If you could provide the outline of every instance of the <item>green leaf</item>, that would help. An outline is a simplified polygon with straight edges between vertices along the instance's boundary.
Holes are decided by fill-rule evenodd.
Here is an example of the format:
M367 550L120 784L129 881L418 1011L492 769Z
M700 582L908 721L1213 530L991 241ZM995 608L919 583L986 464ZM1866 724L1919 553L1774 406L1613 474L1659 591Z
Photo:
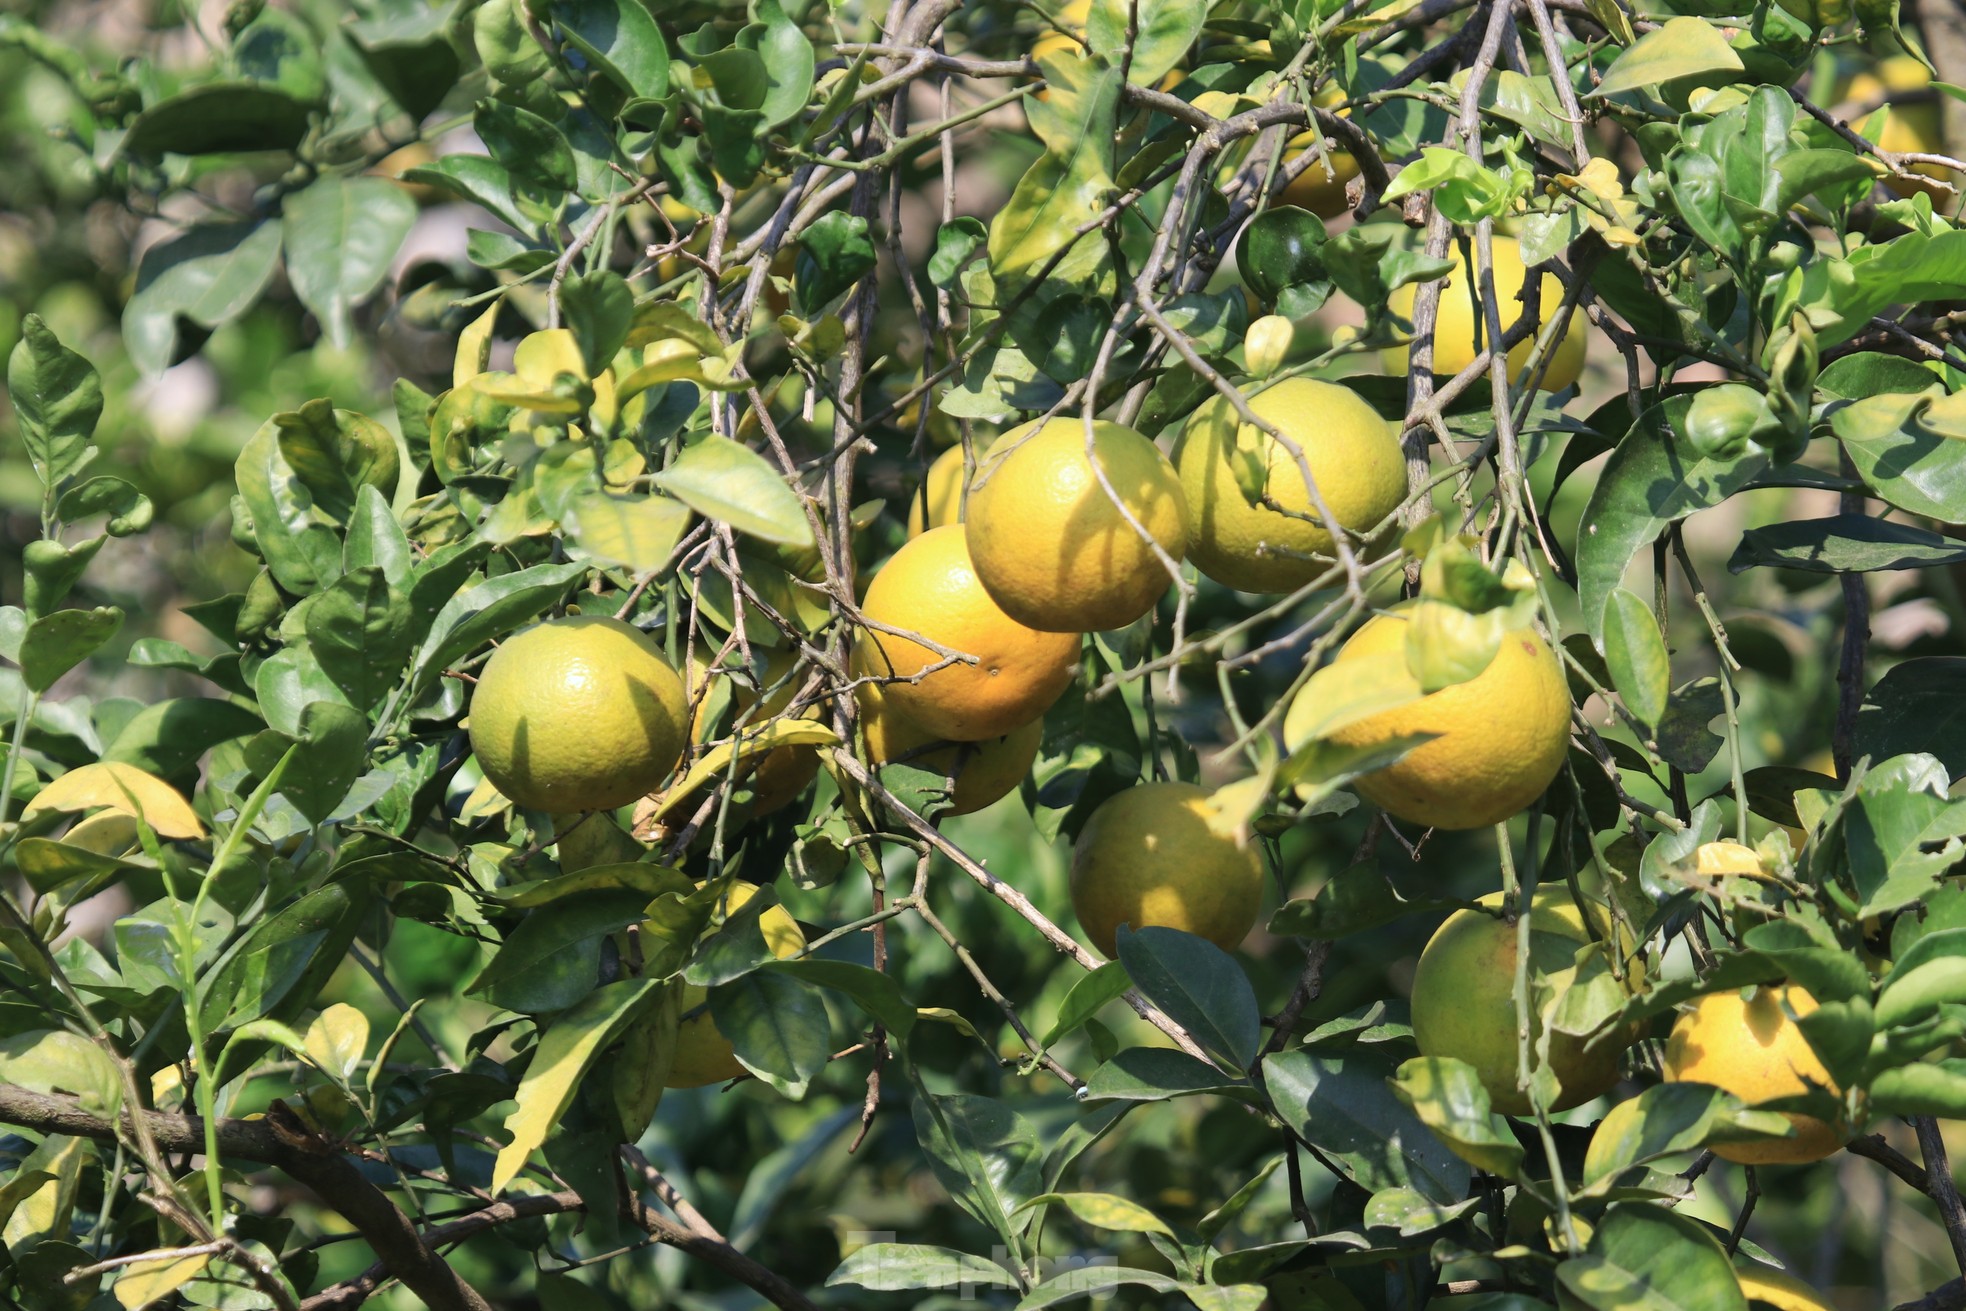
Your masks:
M1627 1202L1610 1208L1591 1236L1585 1255L1564 1262L1555 1270L1562 1305L1592 1311L1635 1311L1640 1308L1662 1311L1747 1311L1747 1304L1725 1253L1706 1228L1691 1218L1655 1205Z
M89 441L102 414L103 398L99 374L85 358L66 348L38 314L28 314L23 321L21 337L11 352L7 370L7 387L20 433L37 476L46 487L54 487L81 469L89 458Z
M1966 657L1938 656L1906 660L1892 667L1869 691L1859 712L1856 733L1856 753L1878 760L1914 753L1928 753L1942 764L1951 777L1966 776Z
M1260 1014L1254 991L1245 973L1230 955L1206 940L1177 930L1155 926L1132 932L1123 926L1118 937L1119 960L1137 988L1193 1036L1199 1045L1227 1072L1239 1073L1254 1059L1261 1039Z
M1158 1101L1173 1097L1217 1092L1247 1099L1251 1091L1247 1081L1224 1075L1218 1068L1183 1052L1164 1048L1130 1048L1120 1052L1093 1072L1087 1081L1084 1096L1089 1101Z
M800 238L794 276L794 291L799 312L810 319L847 291L876 266L877 256L866 219L835 211L817 220Z
M634 295L620 276L608 270L599 271L567 279L560 289L560 304L567 324L579 346L588 377L597 377L605 370L626 341L635 316Z
M996 1099L970 1094L937 1095L921 1089L912 1105L916 1132L934 1174L962 1208L1014 1247L1032 1217L1017 1218L1019 1210L1042 1190L1039 1169L1042 1153L1036 1131L1020 1116Z
M0 1038L0 1082L44 1094L76 1095L84 1109L102 1118L115 1119L123 1103L124 1086L115 1062L100 1045L77 1034L58 1029L33 1031Z
M598 989L556 1020L542 1037L516 1093L516 1106L503 1124L511 1140L497 1153L490 1188L495 1195L507 1187L564 1116L576 1093L603 1052L658 995L663 985L647 978L620 981Z
M318 104L327 98L328 80L325 65L311 30L297 17L279 9L267 8L262 11L235 36L227 58L231 71L246 80L276 87L304 104Z
M1084 1265L1069 1268L1038 1283L1016 1306L1015 1311L1032 1311L1083 1298L1106 1298L1121 1287L1143 1287L1160 1294L1181 1293L1187 1286L1176 1280L1150 1271L1119 1266Z
M999 295L1006 298L1022 290L1055 257L1081 240L1076 230L1098 220L1115 185L1112 176L1116 143L1116 120L1121 84L1120 69L1104 59L1086 59L1060 54L1039 61L1050 90L1043 101L1027 101L1026 111L1032 128L1047 145L1046 153L1028 168L1005 205L991 218L988 244L989 264ZM1103 259L1105 247L1099 240L1089 258Z
M639 574L654 573L667 563L692 519L689 507L664 496L591 490L571 499L561 521L573 543L587 556L600 563L623 566Z
M309 106L279 87L257 82L216 81L199 84L154 104L138 115L123 139L122 149L131 155L155 157L167 153L194 155L291 150L299 145L309 128Z
M1115 66L1127 61L1127 80L1135 85L1154 86L1181 62L1200 33L1207 14L1206 8L1180 0L1095 0L1086 19L1086 41L1093 55L1103 55Z
M1873 767L1842 814L1843 845L1848 874L1860 899L1861 916L1885 914L1920 901L1938 886L1938 880L1966 854L1966 802L1949 798L1949 774L1935 758L1925 755L1899 755Z
M927 265L928 276L935 286L946 289L953 288L963 268L987 241L988 231L980 219L970 216L961 216L938 228L935 249Z
M811 526L800 496L762 456L735 441L711 434L691 442L667 467L650 475L650 481L700 513L760 539L804 550L815 544Z
M549 11L563 38L630 96L659 99L667 94L669 59L665 41L647 7L638 0L555 0Z
M1966 563L1966 544L1909 524L1856 514L1809 520L1792 520L1747 530L1727 566L1734 574L1759 565L1816 573L1854 573L1891 570L1911 570Z
M1872 1078L1869 1089L1871 1105L1875 1114L1907 1116L1927 1115L1950 1119L1966 1118L1966 1060L1950 1059L1932 1063L1914 1063L1883 1071Z
M21 642L19 658L22 676L30 690L38 693L47 691L61 677L104 645L120 630L124 612L112 605L88 610L68 609L41 616L30 623Z
M1748 1110L1738 1097L1710 1085L1686 1082L1654 1084L1636 1098L1613 1108L1593 1135L1582 1182L1594 1196L1610 1189L1625 1170L1659 1158L1694 1151L1715 1142L1732 1141L1767 1135L1779 1137L1792 1132L1786 1118L1774 1112Z
M522 233L537 236L540 224L536 216L521 207L515 192L515 181L509 170L498 161L486 155L444 155L430 165L411 168L400 174L403 181L440 188L481 206L497 218Z
M888 1292L921 1289L948 1290L953 1288L990 1287L1016 1290L1019 1285L1010 1272L991 1260L952 1249L918 1244L874 1243L857 1248L827 1277L826 1286L856 1286L875 1291Z
M754 24L740 33L739 44L758 53L763 64L766 88L758 107L763 127L771 128L789 122L804 109L813 89L815 58L812 46L798 24L788 17L779 0L753 0L750 9Z
M283 776L279 792L314 825L332 820L367 764L368 716L334 700L305 701L290 732L275 729L248 745L247 760L262 776L268 775L291 744L299 743L300 756Z
M1831 398L1854 400L1891 393L1918 394L1931 388L1939 376L1932 370L1911 360L1878 352L1860 351L1841 357L1824 366L1818 376L1816 384L1818 390Z
M1738 72L1744 68L1740 58L1716 26L1698 17L1669 18L1662 26L1640 37L1610 65L1592 95L1609 96L1628 91L1648 89L1677 79Z
M1685 449L1668 433L1682 431L1690 398L1681 395L1646 413L1619 444L1601 474L1583 514L1576 555L1580 601L1588 630L1601 651L1611 593L1620 586L1626 567L1639 550L1651 543L1668 525L1725 500L1768 468L1767 457L1754 450L1730 460L1701 456Z
M1464 905L1457 900L1403 899L1373 861L1347 866L1332 876L1314 897L1291 900L1274 912L1268 927L1272 934L1286 934L1320 940L1336 940L1410 914L1431 913Z
M1666 713L1656 727L1655 737L1659 754L1671 764L1689 774L1705 770L1725 740L1711 728L1712 721L1724 712L1724 699L1718 678L1710 676L1688 682L1673 690Z
M561 129L539 115L507 102L487 99L479 101L474 116L474 130L514 183L513 198L521 213L539 223L551 220L579 181L572 151Z
M320 990L344 961L351 942L368 909L344 883L331 883L309 893L253 928L199 984L201 1027L207 1035L222 1035L255 1020L271 1018L285 1023L312 1006Z
M1372 1192L1406 1185L1436 1203L1449 1204L1465 1197L1471 1176L1467 1164L1449 1151L1414 1112L1387 1094L1386 1081L1392 1070L1388 1059L1358 1047L1341 1057L1325 1056L1301 1048L1267 1057L1262 1065L1275 1112L1303 1138L1333 1160L1349 1179Z
M557 602L574 582L589 572L586 563L541 564L486 580L450 597L430 622L427 635L412 662L411 696L419 695L451 664L485 643L519 628ZM413 591L413 605L421 588Z
M343 691L352 706L365 710L377 708L396 686L409 657L412 635L407 595L392 586L379 568L369 567L342 576L318 595L306 609L306 635L322 671Z
M1040 1040L1040 1048L1049 1048L1065 1036L1075 1031L1107 1005L1123 994L1131 983L1125 967L1120 961L1108 961L1075 982L1060 1005L1058 1017Z
M287 196L282 205L287 274L295 293L320 322L329 340L342 348L350 341L350 311L380 287L418 214L416 204L404 189L385 179L369 177L327 177Z
M591 993L599 982L602 939L644 919L651 897L646 890L601 888L562 897L531 910L506 939L467 989L503 1009L534 1014L567 1009Z
M774 972L754 971L710 989L709 1008L718 1030L729 1040L740 1062L759 1076L769 1078L779 1087L802 1086L828 1064L830 1030L826 1007L818 991L794 977Z
M849 997L872 1019L880 1023L892 1034L905 1040L917 1020L917 1010L902 994L892 975L849 962L812 958L766 961L760 966L764 971L784 973Z
M62 494L56 508L56 516L66 524L73 525L101 515L105 517L104 532L111 537L126 537L145 531L154 519L154 505L132 484L120 478L109 476L96 476L72 486Z
M220 743L246 736L263 727L263 721L252 711L231 701L209 698L174 698L147 706L127 722L103 752L102 759L129 764L161 777L172 777L196 765L205 752Z
M1662 633L1648 604L1628 590L1620 587L1611 592L1605 612L1603 650L1614 684L1627 709L1643 724L1657 726L1666 712L1671 686L1670 660Z
M1507 1179L1514 1178L1524 1159L1524 1152L1504 1120L1492 1112L1489 1096L1472 1066L1451 1058L1420 1057L1401 1064L1391 1090L1451 1152L1469 1164Z
M1367 1228L1394 1230L1405 1239L1433 1232L1456 1220L1479 1203L1480 1198L1466 1198L1451 1204L1441 1204L1423 1196L1412 1188L1401 1186L1375 1193L1368 1201L1363 1217Z
M221 222L194 225L179 235L145 249L139 265L135 291L124 307L122 322L125 343L133 362L146 374L155 375L179 359L178 317L212 330L242 315L259 297L278 267L283 225L277 220L262 222Z
M372 485L366 482L357 488L356 502L349 521L343 552L343 571L350 573L367 568L377 568L393 588L408 588L414 560L407 536L391 511L387 499Z
M1088 1225L1113 1232L1156 1233L1172 1238L1174 1234L1167 1224L1147 1208L1131 1200L1114 1194L1094 1192L1047 1192L1024 1202L1022 1209L1061 1203L1077 1218Z
M1966 439L1966 395L1936 401L1929 395L1885 394L1841 405L1830 410L1830 424L1863 481L1879 496L1902 509L1950 523L1966 519Z

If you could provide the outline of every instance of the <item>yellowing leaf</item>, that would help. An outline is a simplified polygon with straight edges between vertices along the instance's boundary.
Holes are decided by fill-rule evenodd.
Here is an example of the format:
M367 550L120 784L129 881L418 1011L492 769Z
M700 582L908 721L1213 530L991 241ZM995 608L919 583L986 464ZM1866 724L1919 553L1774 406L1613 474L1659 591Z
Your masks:
M1296 696L1284 720L1284 747L1294 753L1306 743L1326 736L1355 722L1416 701L1425 694L1419 682L1403 662L1355 659L1327 665L1312 676Z
M828 726L809 720L777 720L731 741L719 744L707 751L687 773L667 790L651 818L659 822L677 808L695 791L728 772L733 760L759 754L784 746L832 746L840 742L837 734Z
M1266 807L1276 778L1278 762L1274 744L1263 738L1259 751L1259 767L1253 775L1216 789L1204 804L1207 822L1212 831L1233 838L1239 847L1246 847L1251 837L1251 825Z
M321 1013L309 1027L304 1042L306 1054L318 1067L344 1083L348 1082L365 1054L370 1034L369 1020L358 1008L345 1003L336 1003Z
M598 989L559 1017L541 1040L516 1095L517 1105L504 1124L511 1138L495 1159L491 1190L495 1194L505 1189L562 1118L576 1091L600 1054L657 998L663 985L656 980L646 978L621 981Z
M529 334L515 348L513 371L524 384L537 391L550 390L561 374L567 373L586 378L585 364L573 333L567 329L551 329Z
M202 1272L210 1261L209 1255L202 1255L137 1263L127 1266L112 1288L119 1305L131 1311L163 1299Z
M1118 1195L1098 1192L1044 1193L1025 1203L1019 1210L1045 1204L1062 1204L1080 1220L1095 1227L1116 1232L1155 1233L1173 1237L1172 1232L1165 1222L1144 1206Z
M453 388L461 388L486 371L489 361L492 331L502 303L495 299L484 313L461 332L455 356L453 374Z
M112 1058L95 1042L65 1030L41 1030L14 1034L0 1041L0 1081L44 1094L71 1094L77 1096L84 1108L100 1116L114 1116L122 1105L123 1087L121 1076Z
M45 787L23 811L23 821L45 811L80 811L104 807L140 818L162 838L190 839L204 836L205 827L182 796L158 778L131 765L115 762L101 762L85 765L59 777Z
M487 779L482 779L467 797L460 810L459 820L469 823L510 809L510 801Z

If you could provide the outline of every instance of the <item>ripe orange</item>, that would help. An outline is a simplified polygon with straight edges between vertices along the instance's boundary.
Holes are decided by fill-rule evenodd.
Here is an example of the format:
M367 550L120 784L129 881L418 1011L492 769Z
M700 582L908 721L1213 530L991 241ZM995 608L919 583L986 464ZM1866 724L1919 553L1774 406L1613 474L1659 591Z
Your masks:
M1046 632L1079 632L1120 628L1145 615L1171 584L1168 570L1101 484L1087 453L1084 420L1060 417L1037 428L1027 424L1003 434L979 469L968 502L965 530L977 577L998 605L1020 623ZM1179 478L1165 456L1141 434L1113 422L1093 422L1093 450L1113 492L1162 550L1177 563L1186 549L1187 510Z
M962 815L981 810L1016 789L1030 770L1043 739L1043 719L1036 719L1002 737L923 750L942 740L892 710L876 684L865 684L856 690L862 704L860 721L869 761L878 765L905 758L909 764L955 777L950 806L944 815Z
M1168 927L1196 934L1229 952L1236 948L1254 926L1262 905L1263 863L1255 844L1239 845L1233 831L1211 805L1208 790L1185 782L1139 784L1113 796L1092 813L1075 844L1071 869L1071 893L1075 915L1091 944L1109 959L1116 957L1117 927Z
M928 529L962 522L965 484L965 451L959 441L943 452L930 464L921 487L909 495L908 536L912 539ZM982 460L989 447L988 441L976 440L972 445L977 461Z
M1423 1056L1458 1058L1473 1066L1495 1109L1508 1115L1529 1115L1532 1103L1518 1085L1517 1014L1513 994L1518 953L1518 924L1473 910L1461 910L1448 917L1424 948L1415 973L1411 1000L1414 1037ZM1530 974L1559 993L1575 975L1577 950L1592 940L1581 912L1564 884L1544 883L1536 888L1530 907ZM1558 1032L1551 1035L1549 1064L1562 1090L1551 1110L1569 1109L1601 1094L1617 1082L1620 1056L1632 1036L1606 1035L1588 1046L1586 1039ZM1601 908L1592 908L1599 935L1608 937L1610 926ZM1500 908L1503 898L1499 891L1479 899L1482 906ZM1540 1023L1532 1018L1532 1039L1540 1034Z
M1298 460L1280 441L1241 419L1226 399L1218 396L1194 412L1176 455L1189 514L1188 554L1202 574L1244 592L1289 592L1312 581L1324 567L1310 556L1330 554L1334 541L1316 516ZM1250 397L1249 408L1298 445L1327 506L1345 529L1363 532L1385 519L1406 498L1407 471L1396 427L1347 387L1303 378L1289 378ZM1261 497L1275 502L1281 509L1251 503Z
M1538 634L1525 628L1507 634L1489 666L1476 678L1438 690L1404 706L1359 720L1329 735L1340 745L1361 747L1395 737L1421 733L1438 734L1392 765L1361 777L1354 785L1360 794L1407 822L1442 829L1476 829L1508 819L1541 796L1561 767L1568 750L1571 700L1558 658ZM1407 618L1389 613L1369 620L1340 650L1335 660L1404 660ZM1306 718L1317 709L1300 698L1286 718L1286 737L1293 719Z
M1733 1093L1750 1106L1808 1092L1812 1085L1838 1091L1794 1019L1816 1011L1818 1003L1805 988L1791 984L1778 987L1757 987L1745 1000L1738 989L1704 996L1676 1022L1666 1046L1664 1069L1666 1080L1706 1083ZM1712 1150L1723 1159L1748 1164L1810 1162L1828 1156L1842 1145L1835 1126L1814 1117L1789 1113L1797 1134L1792 1138L1714 1144Z
M882 685L889 706L927 732L949 741L975 741L1001 737L1039 718L1077 673L1081 641L1077 633L1039 632L1007 616L978 581L962 525L931 529L906 543L875 576L861 607L866 617L978 658L976 664L956 663L922 674L946 658L909 638L865 628L857 635L850 664L855 677L907 679Z
M470 701L469 738L485 777L506 797L519 806L557 814L622 806L654 790L673 769L682 752L687 712L682 681L647 634L611 617L581 615L537 625L507 640L484 666Z

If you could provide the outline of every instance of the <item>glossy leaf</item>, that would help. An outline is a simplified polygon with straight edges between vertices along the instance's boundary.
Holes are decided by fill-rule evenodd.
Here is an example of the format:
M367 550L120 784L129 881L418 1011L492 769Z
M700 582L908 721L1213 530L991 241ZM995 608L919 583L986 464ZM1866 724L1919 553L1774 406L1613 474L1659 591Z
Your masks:
M1489 1097L1472 1066L1453 1058L1421 1057L1402 1064L1391 1090L1454 1154L1471 1165L1507 1179L1513 1178L1521 1166L1525 1155L1503 1118L1493 1113Z
M729 1040L739 1060L753 1072L788 1086L801 1086L824 1068L830 1055L830 1030L825 1003L816 989L794 977L774 972L754 971L710 989L709 1009L719 1031Z
M347 346L351 334L350 311L380 287L417 215L416 205L403 189L384 179L328 177L289 195L283 203L286 270L296 295L317 317L330 341L339 346Z
M1619 587L1610 593L1605 614L1603 650L1615 687L1628 710L1644 725L1658 725L1665 713L1671 688L1670 662L1663 635L1649 606L1629 590Z
M1684 17L1670 19L1632 44L1608 68L1592 94L1609 96L1632 90L1648 89L1676 79L1739 72L1743 66L1740 58L1717 27L1701 18Z
M1343 1057L1327 1057L1302 1048L1269 1056L1263 1061L1264 1076L1277 1112L1300 1136L1331 1158L1356 1183L1374 1192L1407 1185L1437 1203L1453 1203L1465 1195L1471 1175L1467 1165L1441 1144L1416 1114L1387 1093L1386 1081L1392 1070L1383 1059L1359 1049Z
M922 1091L913 1102L916 1135L938 1180L964 1210L1012 1244L1033 1218L1019 1215L1020 1208L1041 1191L1039 1139L1030 1124L999 1100L971 1094L938 1095Z
M38 314L29 314L21 323L21 337L12 350L7 367L7 391L22 438L35 471L44 485L53 487L80 470L88 458L88 444L102 413L103 398L99 374L86 359L65 347Z
M1585 1254L1557 1266L1556 1277L1561 1301L1566 1308L1587 1308L1591 1311L1629 1311L1636 1307L1697 1311L1747 1311L1747 1303L1717 1240L1698 1222L1662 1207L1624 1202L1609 1209L1592 1234Z
M430 621L427 635L412 662L413 676L411 688L413 695L428 687L451 663L489 641L516 630L554 604L587 569L582 563L538 565L486 580L454 595Z
M557 0L549 11L563 38L628 95L655 98L667 94L669 58L664 37L646 7L637 0Z
M665 468L649 475L653 483L702 514L758 539L801 549L814 545L811 525L799 496L762 456L729 439L709 434L692 443Z
M108 606L88 610L68 609L41 616L30 623L21 642L19 656L23 679L33 692L45 692L63 676L102 647L120 630L124 615L118 607Z
M277 269L282 241L282 225L277 220L264 222L225 222L193 225L180 235L146 249L139 265L135 291L123 309L123 335L132 360L147 374L158 374L179 358L179 316L203 328L216 328L238 317L257 300Z
M155 156L163 154L198 155L290 150L300 144L308 128L309 110L306 104L279 87L263 83L218 81L194 85L145 109L134 121L123 141L124 150L134 155Z
M1227 1071L1238 1074L1254 1057L1261 1039L1260 1015L1254 991L1244 971L1229 954L1203 939L1174 929L1151 927L1134 932L1122 927L1118 940L1119 960L1137 988L1185 1029Z
M562 897L532 910L508 936L468 989L483 994L491 1003L505 1009L533 1014L564 1010L589 995L600 981L601 939L642 920L651 897L646 891L632 889L596 889Z

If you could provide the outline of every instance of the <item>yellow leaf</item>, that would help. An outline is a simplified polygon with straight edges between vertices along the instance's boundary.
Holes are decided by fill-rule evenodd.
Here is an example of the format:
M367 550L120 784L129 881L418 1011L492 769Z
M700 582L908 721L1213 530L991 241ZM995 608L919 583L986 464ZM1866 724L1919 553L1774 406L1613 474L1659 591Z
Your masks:
M140 818L162 838L190 839L204 836L205 828L183 797L155 776L133 766L117 762L97 762L68 772L45 787L23 811L23 821L45 811L80 811L104 807Z
M561 374L568 373L585 378L585 363L573 334L569 329L550 329L529 334L518 345L515 351L513 371L523 383L538 391L550 390Z
M349 1081L366 1051L370 1034L369 1020L358 1008L345 1003L336 1003L322 1012L309 1027L304 1042L305 1053L319 1068L345 1083Z
M840 742L837 734L830 728L813 720L776 720L753 732L746 732L740 738L720 744L707 751L685 775L670 786L651 818L659 822L706 784L727 773L734 759L749 757L784 746L832 746Z
M1120 1232L1157 1233L1172 1237L1172 1232L1165 1222L1144 1206L1118 1195L1095 1192L1072 1192L1068 1193L1048 1193L1033 1198L1018 1209L1022 1210L1041 1204L1062 1204L1084 1223L1103 1229Z
M1251 825L1267 806L1278 770L1278 760L1274 744L1267 739L1260 739L1258 769L1250 776L1216 789L1205 802L1206 822L1214 833L1233 838L1238 847L1246 847L1252 835Z
M486 371L489 361L492 332L500 307L500 301L495 299L485 312L463 330L460 336L454 360L453 388L461 388Z
M482 779L467 797L460 811L459 820L469 823L504 811L510 808L510 801L487 779Z
M131 1311L162 1299L201 1273L209 1262L210 1256L201 1254L196 1256L136 1263L126 1267L112 1289L121 1306Z
M664 984L643 977L603 986L560 1016L540 1041L516 1094L516 1107L504 1122L511 1139L496 1157L491 1185L493 1195L503 1191L559 1122L597 1058L658 997Z

